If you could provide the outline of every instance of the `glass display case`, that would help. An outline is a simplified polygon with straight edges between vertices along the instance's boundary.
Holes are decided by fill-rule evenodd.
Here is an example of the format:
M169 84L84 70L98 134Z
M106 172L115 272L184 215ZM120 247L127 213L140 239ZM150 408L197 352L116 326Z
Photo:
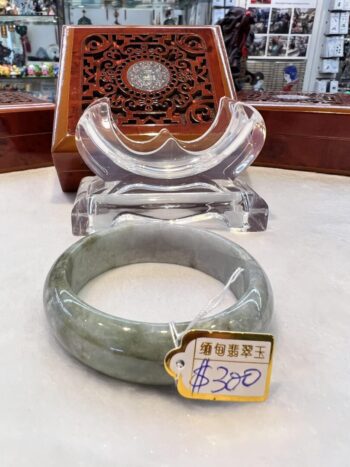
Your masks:
M78 0L65 1L65 12L66 24L77 25L175 25L188 24L187 19L190 4L195 3L190 0L169 0L165 1L155 0L144 1L130 0L123 1L97 0L88 1Z
M60 31L61 27L64 22L63 5L49 0L28 0L24 2L13 0L13 2L8 1L5 7L0 8L0 90L10 90L15 89L30 92L38 97L43 97L50 100L54 99L56 79L58 74Z
M220 24L224 33L226 45L233 43L232 31L242 31L237 35L242 47L228 49L229 57L242 51L239 68L235 71L231 68L237 90L306 92L315 90L315 80L321 87L318 92L337 92L348 92L350 88L348 58L350 41L347 32L350 3L344 2L342 9L331 13L329 0L310 3L308 8L299 8L295 2L285 2L285 9L272 2L260 2L240 0L27 0L7 0L0 4L0 89L17 89L31 93L37 97L54 100L58 67L61 25L153 25L199 25ZM340 57L314 60L314 56L321 57L320 44L325 38L332 40L341 32L344 42L344 54ZM243 11L242 17L232 13L232 8ZM248 21L250 30L248 35L245 26ZM328 17L334 20L324 25Z

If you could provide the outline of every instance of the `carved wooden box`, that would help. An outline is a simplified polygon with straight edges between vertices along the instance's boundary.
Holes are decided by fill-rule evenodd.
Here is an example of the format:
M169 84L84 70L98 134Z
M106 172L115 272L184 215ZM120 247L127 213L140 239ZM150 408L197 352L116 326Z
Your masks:
M52 165L51 148L52 132L54 112L54 104L35 98L29 94L17 91L6 91L0 90L0 173L28 169L43 167Z
M302 170L345 175L350 175L350 95L341 94L292 93L243 91L239 93L239 98L255 106L263 116L267 130L267 138L261 153L255 161L255 165L298 170Z
M77 152L74 135L77 122L83 111L95 99L105 97L109 98L115 121L125 134L134 139L144 139L165 127L181 139L193 139L206 131L210 126L216 114L221 96L235 97L235 93L220 29L219 27L128 27L118 26L108 27L71 26L64 29L61 65L52 149L54 161L63 191L75 191L82 177L91 174ZM152 87L148 82L151 78Z

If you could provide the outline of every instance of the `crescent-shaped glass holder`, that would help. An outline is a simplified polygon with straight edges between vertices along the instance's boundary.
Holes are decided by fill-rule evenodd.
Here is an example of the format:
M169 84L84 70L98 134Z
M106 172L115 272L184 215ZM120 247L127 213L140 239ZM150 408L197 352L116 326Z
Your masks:
M179 139L165 128L155 134L150 132L147 139L137 140L129 138L115 125L108 98L97 99L83 113L76 127L76 144L81 157L96 176L84 178L80 185L72 212L72 227L74 235L86 235L104 228L117 225L122 222L141 219L145 221L163 220L205 228L223 228L244 231L259 231L267 229L268 207L265 201L245 183L237 178L257 157L264 144L266 132L264 121L258 111L251 106L224 96L220 101L218 111L211 127L198 138L188 141Z

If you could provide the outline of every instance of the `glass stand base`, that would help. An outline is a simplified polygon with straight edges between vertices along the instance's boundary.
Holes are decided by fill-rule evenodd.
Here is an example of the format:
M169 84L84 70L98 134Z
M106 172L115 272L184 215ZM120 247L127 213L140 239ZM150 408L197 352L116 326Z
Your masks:
M119 181L107 182L96 176L94 177L85 177L80 184L72 212L72 229L75 236L87 235L99 230L117 225L122 222L133 220L141 220L149 222L161 220L178 224L186 224L196 227L210 229L226 229L240 231L262 231L266 229L268 220L268 207L265 201L253 190L246 184L237 179L228 178L217 180L201 179L197 178L193 181L177 184L173 181L160 184L155 180Z

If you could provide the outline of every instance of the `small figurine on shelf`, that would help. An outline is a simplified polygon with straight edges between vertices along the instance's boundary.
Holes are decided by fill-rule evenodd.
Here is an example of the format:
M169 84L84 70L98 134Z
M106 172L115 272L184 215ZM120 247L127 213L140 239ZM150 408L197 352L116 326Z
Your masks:
M52 2L50 2L47 7L47 15L54 16L57 14L56 5Z
M119 12L116 8L114 11L114 17L115 19L114 24L116 25L120 25L119 21L118 20L119 16Z
M6 39L8 36L7 25L3 23L2 25L1 23L0 29L0 33L2 38Z
M176 25L177 23L176 19L173 15L173 10L170 8L168 8L165 12L165 16L164 25Z
M5 15L6 13L6 9L7 1L5 0L0 0L0 15Z
M299 81L298 76L298 71L296 66L294 65L290 65L284 68L284 79L286 83L283 87L283 91L287 92L292 91L294 86L298 84Z
M254 91L264 91L264 74L261 72L257 72L256 74L255 72L254 78L252 84Z
M40 77L42 74L42 69L40 65L39 64L35 64L34 67L34 74L36 77Z
M106 13L106 19L108 23L109 17L109 8L112 2L111 0L105 0L103 1Z
M12 65L10 75L12 77L16 77L20 75L20 70L16 65Z
M39 15L39 16L43 14L41 5L38 0L34 0L33 3L33 12L35 15Z
M53 73L54 77L56 77L57 79L59 72L59 65L58 63L54 63L53 66Z
M55 77L54 66L52 63L48 63L50 64L47 64L48 70L48 76L51 77Z
M8 0L5 8L5 14L8 15L14 15L13 9L13 5L11 4L10 0Z
M43 47L39 47L35 54L35 56L37 59L44 60L49 60L49 57L47 52Z
M54 61L58 61L59 59L59 48L57 44L50 44L47 48L46 50L49 60Z
M56 14L55 6L51 0L43 0L41 3L42 10L42 14L47 16Z
M91 25L92 23L93 22L89 18L85 16L86 11L84 10L82 10L82 17L79 19L77 24L80 25Z
M0 41L0 64L3 64L7 62L9 60L5 60L11 55L12 51L11 49L7 47L2 45L2 41Z
M35 70L34 65L31 64L27 66L27 76L31 77L35 76Z
M17 14L20 15L24 15L24 5L21 1L21 3L17 5Z
M21 14L26 16L27 15L31 15L33 14L33 10L32 9L27 1L26 1L20 5L22 6L21 10L22 10Z
M23 53L14 51L14 53L12 61L13 64L19 67L23 67L25 65L25 61Z
M0 65L0 76L2 76L9 77L10 75L10 69L9 65Z
M48 67L46 63L43 63L41 67L41 70L42 76L47 77L48 77L49 73Z

